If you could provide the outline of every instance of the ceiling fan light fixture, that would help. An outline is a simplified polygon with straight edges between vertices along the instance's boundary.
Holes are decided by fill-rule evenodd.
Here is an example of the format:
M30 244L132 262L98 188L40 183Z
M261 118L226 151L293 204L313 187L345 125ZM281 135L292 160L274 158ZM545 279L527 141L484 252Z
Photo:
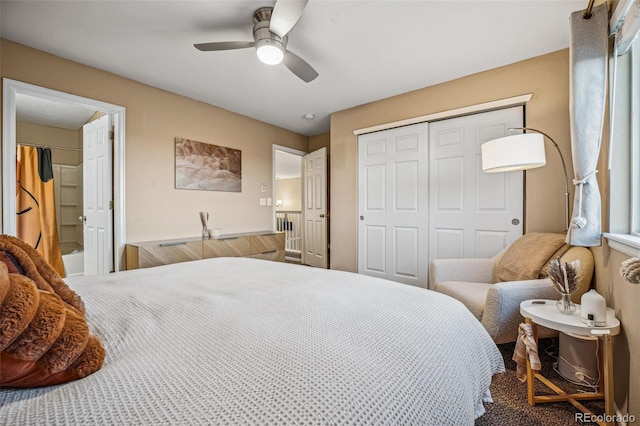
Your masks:
M277 40L273 39L261 39L256 42L256 49L258 58L264 63L270 65L276 65L281 63L284 57L284 45Z
M297 23L308 0L275 0L276 4L272 7L262 7L254 11L252 16L253 26L253 41L237 41L200 43L194 44L195 48L201 51L220 51L242 49L254 47L260 61L269 65L276 65L281 63L298 78L306 83L312 82L319 74L303 59L293 52L287 50L288 36L289 32Z

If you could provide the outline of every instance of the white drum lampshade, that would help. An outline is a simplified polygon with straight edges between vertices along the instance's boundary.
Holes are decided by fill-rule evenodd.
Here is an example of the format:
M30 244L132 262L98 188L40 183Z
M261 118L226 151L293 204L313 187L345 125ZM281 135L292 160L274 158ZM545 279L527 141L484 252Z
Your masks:
M492 140L481 145L482 163L483 171L487 173L495 173L525 170L544 166L546 162L543 134L537 133L520 134L508 136Z

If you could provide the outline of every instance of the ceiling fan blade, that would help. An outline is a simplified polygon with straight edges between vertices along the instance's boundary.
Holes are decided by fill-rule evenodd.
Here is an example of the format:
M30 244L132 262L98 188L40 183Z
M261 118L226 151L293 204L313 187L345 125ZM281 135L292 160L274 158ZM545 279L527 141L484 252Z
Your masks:
M301 79L307 83L315 79L319 74L305 61L294 53L290 51L286 51L284 57L283 62L286 67L294 74Z
M240 49L254 47L254 41L237 41L235 42L219 42L203 43L195 44L193 46L202 51L218 51Z
M300 18L303 10L308 2L308 0L278 0L274 6L271 16L270 27L270 31L282 38L290 31Z

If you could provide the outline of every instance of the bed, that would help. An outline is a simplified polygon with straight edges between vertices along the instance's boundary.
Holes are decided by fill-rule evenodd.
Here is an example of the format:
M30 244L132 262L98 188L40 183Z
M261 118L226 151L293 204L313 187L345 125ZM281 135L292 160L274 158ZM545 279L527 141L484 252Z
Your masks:
M103 368L86 378L61 385L41 388L0 390L0 424L12 424L314 424L471 424L484 412L483 401L490 401L489 387L493 374L504 371L503 358L484 328L462 304L449 297L431 291L357 274L253 259L237 258L217 258L92 277L72 277L66 281L85 301L90 329L102 342L107 353Z

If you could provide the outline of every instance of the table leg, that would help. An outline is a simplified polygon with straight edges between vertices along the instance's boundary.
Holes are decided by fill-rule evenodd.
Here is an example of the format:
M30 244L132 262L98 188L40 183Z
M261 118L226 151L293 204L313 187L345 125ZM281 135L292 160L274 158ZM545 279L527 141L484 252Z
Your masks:
M603 337L604 344L603 353L604 368L603 369L604 391L605 413L607 419L613 419L615 414L614 401L613 372L613 360L612 337L606 333ZM615 425L615 422L606 420L605 425Z
M535 391L534 387L535 383L535 377L536 371L531 368L531 364L528 355L526 360L527 370L527 383L528 401L529 405L534 406L535 404ZM525 323L531 325L534 339L537 347L538 341L537 325L530 319L532 318L525 318Z

